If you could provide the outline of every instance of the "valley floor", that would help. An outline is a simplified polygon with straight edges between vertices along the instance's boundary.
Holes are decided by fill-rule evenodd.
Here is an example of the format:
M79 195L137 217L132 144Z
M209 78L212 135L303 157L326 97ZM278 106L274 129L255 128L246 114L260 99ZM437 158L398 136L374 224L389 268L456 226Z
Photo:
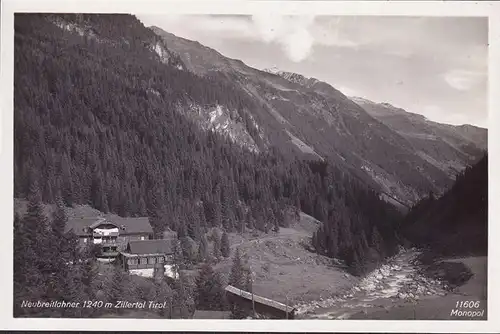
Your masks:
M309 244L311 235L318 228L318 222L312 217L302 213L299 221L288 228L281 228L278 233L246 238L236 234L230 236L233 249L240 248L241 253L247 256L252 269L254 281L253 288L256 294L291 305L329 298L331 295L340 294L348 290L358 283L359 279L345 272L341 264L324 256L318 255L305 249L304 244ZM217 270L229 273L233 258L228 258L217 265Z
M347 273L340 263L326 257L315 254L305 249L304 245L308 243L313 232L318 226L318 221L302 212L300 219L288 228L281 228L279 233L250 236L235 234L230 235L232 249L240 248L241 253L248 257L254 277L253 289L256 294L296 306L298 319L383 319L387 320L416 319L424 320L439 319L486 319L486 269L487 257L474 257L450 259L444 259L450 261L463 262L475 275L463 285L450 292L446 290L447 284L425 276L420 271L420 265L413 263L420 253L417 249L403 250L378 268L361 279ZM479 311L485 309L484 313L477 317L461 317L451 313L458 301L473 301L479 301ZM231 266L231 257L216 265L218 270L229 273Z

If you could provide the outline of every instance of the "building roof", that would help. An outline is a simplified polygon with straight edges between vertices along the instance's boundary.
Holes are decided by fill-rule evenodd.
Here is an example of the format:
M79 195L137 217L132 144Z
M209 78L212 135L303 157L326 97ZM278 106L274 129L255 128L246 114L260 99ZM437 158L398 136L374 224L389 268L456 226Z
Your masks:
M193 317L193 319L230 319L231 317L231 312L227 311L219 311L199 310L195 310Z
M291 313L295 311L294 307L290 305L286 305L277 301L253 294L253 302L265 305L287 312ZM242 290L230 285L225 288L226 291L235 295L243 298L252 301L252 293Z
M127 249L127 253L132 254L173 254L173 245L172 240L168 239L155 239L153 240L145 240L129 241Z
M119 232L121 235L134 234L152 234L153 232L148 217L121 217L113 215L102 217L69 217L66 226L66 231L73 230L74 233L79 236L91 235L86 229L90 227L95 228L100 224L99 221L102 223L110 223L120 228Z

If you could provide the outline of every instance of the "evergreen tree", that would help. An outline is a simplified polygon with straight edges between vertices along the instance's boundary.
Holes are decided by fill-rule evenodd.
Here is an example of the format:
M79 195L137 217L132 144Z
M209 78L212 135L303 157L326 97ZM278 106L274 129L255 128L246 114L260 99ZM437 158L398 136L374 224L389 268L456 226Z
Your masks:
M189 237L185 237L180 240L180 243L182 251L182 256L184 260L184 264L191 264L195 263L198 259L198 254L196 250L196 243Z
M184 319L189 318L192 312L195 305L195 302L193 298L193 293L189 287L187 281L185 274L181 272L178 279L175 284L175 303L177 311L177 315L176 317Z
M245 289L247 281L246 280L246 274L245 269L243 265L243 260L239 248L237 248L234 255L230 274L229 279L229 284L239 289Z
M165 317L172 318L171 310L173 306L173 291L164 280L160 280L159 282L155 283L155 301L159 303L163 303L163 302L167 301L168 308L159 308L157 311L161 317Z
M174 241L173 250L174 248L173 263L173 271L176 278L179 274L181 269L184 269L185 263L184 257L183 256L183 252L181 247L181 243L178 239Z
M213 255L216 261L217 261L220 259L221 255L221 239L218 232L215 229L212 235L213 243Z
M114 265L112 272L106 284L107 284L106 290L107 296L107 301L115 304L117 301L125 299L124 287L125 279L125 274L122 268L118 265Z
M45 294L49 281L51 280L53 267L51 258L42 255L45 254L51 254L50 250L49 235L48 230L49 226L47 218L44 213L41 201L41 197L37 182L35 181L30 188L30 194L27 212L23 219L22 227L25 233L23 243L25 247L24 254L24 259L28 264L26 268L25 276L27 287L40 294Z
M228 235L226 232L224 232L221 239L221 243L220 247L221 255L226 258L230 256L230 247Z
M199 262L204 262L208 259L209 255L208 243L207 239L205 235L202 235L198 252L198 258Z
M52 219L51 229L53 235L60 239L63 235L65 231L66 221L67 223L67 217L64 203L61 197L58 195L56 198L56 209L53 214Z
M196 297L196 301L197 309L206 310L219 310L223 309L223 302L222 297L224 294L222 285L220 282L220 277L215 273L210 265L204 263L196 280L196 290L197 288Z

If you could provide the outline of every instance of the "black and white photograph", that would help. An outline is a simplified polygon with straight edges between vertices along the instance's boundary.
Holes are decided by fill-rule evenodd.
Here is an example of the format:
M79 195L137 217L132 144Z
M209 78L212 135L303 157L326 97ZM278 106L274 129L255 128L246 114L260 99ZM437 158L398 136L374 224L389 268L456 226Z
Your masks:
M13 209L13 231L12 318L137 319L191 320L429 320L486 321L495 315L488 311L488 217L488 132L492 125L489 110L489 18L485 16L365 15L260 13L170 13L149 8L134 12L14 12L13 17Z

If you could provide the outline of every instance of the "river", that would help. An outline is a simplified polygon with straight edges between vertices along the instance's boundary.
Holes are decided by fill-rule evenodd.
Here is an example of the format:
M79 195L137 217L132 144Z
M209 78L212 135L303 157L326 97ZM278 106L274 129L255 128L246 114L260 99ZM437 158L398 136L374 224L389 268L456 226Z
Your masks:
M415 303L420 299L434 298L446 294L445 285L439 281L428 278L420 274L418 265L414 260L422 253L419 249L403 249L396 255L389 259L381 266L367 275L356 285L343 295L297 305L297 317L305 319L349 319L352 315L362 312L368 312L374 309L384 309L389 310L396 305L404 303Z

